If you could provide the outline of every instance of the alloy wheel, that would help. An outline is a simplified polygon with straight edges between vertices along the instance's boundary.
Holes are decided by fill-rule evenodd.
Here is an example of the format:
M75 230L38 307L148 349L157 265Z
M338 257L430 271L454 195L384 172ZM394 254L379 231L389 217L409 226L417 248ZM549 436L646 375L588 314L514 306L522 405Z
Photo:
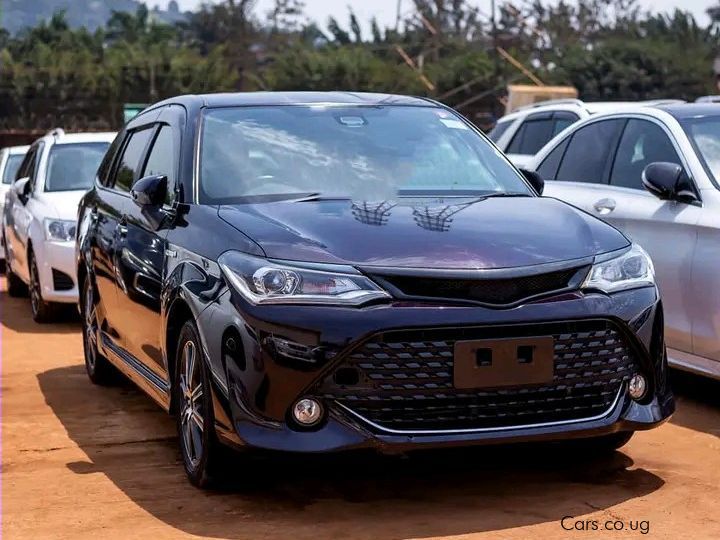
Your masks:
M86 281L83 303L84 313L83 335L85 342L85 357L89 370L94 370L96 364L97 354L97 320L96 307L94 299L94 293L92 284L89 278Z
M40 309L40 305L42 301L39 279L36 263L34 258L32 258L30 268L30 293L31 307L33 314L37 315Z
M204 424L202 367L198 358L196 345L193 341L187 340L184 345L182 350L180 370L180 381L181 405L180 414L181 432L183 440L183 448L187 459L192 468L197 468L203 454L203 438Z

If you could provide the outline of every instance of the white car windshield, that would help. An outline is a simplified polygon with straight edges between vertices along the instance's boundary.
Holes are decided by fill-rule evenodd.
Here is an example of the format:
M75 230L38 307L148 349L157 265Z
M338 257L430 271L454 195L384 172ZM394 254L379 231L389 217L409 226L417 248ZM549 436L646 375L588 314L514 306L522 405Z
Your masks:
M24 154L13 154L8 156L3 173L2 178L2 184L11 184L14 180L17 172L24 158Z
M709 117L704 117L688 119L682 123L684 129L701 160L706 171L715 182L720 182L720 116L713 116Z
M109 145L105 142L93 142L91 143L78 143L58 144L52 147L48 160L47 173L45 187L46 192L78 190L86 190L90 188L93 182L100 163Z
M439 107L383 106L308 106L241 107L209 109L204 113L200 160L200 202L207 204L258 202L308 196L379 201L404 196L478 196L494 194L514 194L531 195L530 189L519 174L496 149L455 114Z

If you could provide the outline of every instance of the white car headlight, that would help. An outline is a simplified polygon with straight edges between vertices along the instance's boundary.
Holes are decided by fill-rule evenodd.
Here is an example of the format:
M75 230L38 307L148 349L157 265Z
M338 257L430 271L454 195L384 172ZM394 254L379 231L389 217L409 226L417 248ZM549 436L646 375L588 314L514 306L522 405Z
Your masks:
M630 289L653 285L655 284L653 264L648 254L637 244L633 244L629 250L617 257L594 264L583 285L583 289L594 289L609 293Z
M390 295L369 279L350 267L344 266L331 267L326 265L321 269L303 267L291 262L278 262L251 256L237 251L227 251L219 257L218 262L223 273L230 283L245 299L254 304L312 304L356 306L378 299L389 299Z
M46 239L50 241L74 241L76 234L76 227L77 225L75 221L68 220L46 219L45 218L44 223Z

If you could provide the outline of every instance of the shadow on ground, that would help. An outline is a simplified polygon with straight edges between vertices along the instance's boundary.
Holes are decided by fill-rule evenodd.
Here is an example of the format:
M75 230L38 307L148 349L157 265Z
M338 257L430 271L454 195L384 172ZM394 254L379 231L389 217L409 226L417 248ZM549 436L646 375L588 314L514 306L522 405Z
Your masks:
M0 319L4 327L20 333L31 334L45 334L49 333L60 334L79 333L81 329L79 317L76 306L71 304L60 306L58 313L57 322L49 324L39 324L32 321L30 302L28 298L15 298L8 295L5 286L3 278L2 289L0 293Z
M671 420L673 424L679 425L696 431L700 431L720 437L720 381L677 370L671 370L670 377L672 387L675 394L677 409Z
M663 486L663 479L643 469L633 469L632 459L618 451L603 459L577 459L554 448L530 446L425 452L402 458L363 453L309 457L267 455L254 457L239 455L221 491L203 492L189 486L182 472L174 432L174 422L128 382L109 388L93 387L87 380L82 365L49 370L37 376L44 397L73 440L87 455L89 460L67 464L76 474L103 474L140 507L181 532L224 538L371 538L380 540L466 534L550 522L559 522L563 516L579 516L648 495Z

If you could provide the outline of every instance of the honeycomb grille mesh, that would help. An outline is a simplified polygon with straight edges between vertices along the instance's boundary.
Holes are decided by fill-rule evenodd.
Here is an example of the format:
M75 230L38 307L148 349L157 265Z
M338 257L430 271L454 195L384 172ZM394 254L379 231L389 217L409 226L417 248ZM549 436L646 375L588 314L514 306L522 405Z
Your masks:
M619 331L606 321L588 321L583 323L485 328L444 329L392 332L376 335L349 353L322 382L317 389L317 394L342 405L383 428L404 431L496 428L582 419L600 415L610 408L624 383L637 370L633 354ZM548 384L479 389L456 389L453 384L453 352L455 342L461 340L551 335L554 339L554 380ZM357 384L344 384L340 375L350 369L357 370Z

